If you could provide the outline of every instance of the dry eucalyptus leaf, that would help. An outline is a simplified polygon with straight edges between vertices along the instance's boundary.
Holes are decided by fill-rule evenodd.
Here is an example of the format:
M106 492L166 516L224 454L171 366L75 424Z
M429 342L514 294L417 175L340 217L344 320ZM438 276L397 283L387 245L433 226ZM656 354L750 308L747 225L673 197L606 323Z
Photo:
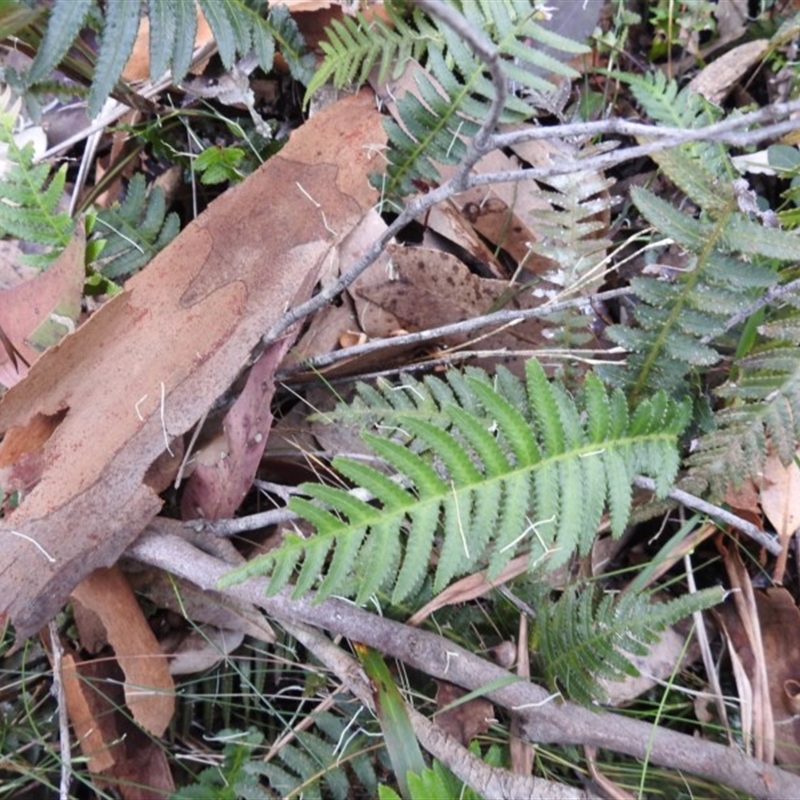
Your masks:
M774 720L775 758L784 768L800 774L800 720L798 712L797 688L800 683L800 611L790 593L783 588L775 587L755 594L761 630L769 687L769 697Z
M775 452L771 452L764 463L760 496L763 512L778 534L782 549L774 569L773 578L776 583L782 583L790 541L795 532L800 528L800 468L793 462L785 466Z
M386 249L392 258L393 274L382 282L359 290L361 296L397 317L407 330L417 331L470 319L503 309L533 308L542 302L528 290L513 289L507 282L480 278L474 275L455 257L447 253L426 248L390 246ZM526 350L542 346L544 325L540 320L530 319L498 332L452 335L443 340L447 346L457 346L480 337L480 350L508 351L508 357L502 358L509 366L515 350Z
M466 746L477 736L488 731L494 716L494 709L491 702L483 698L474 698L461 703L451 708L446 708L456 702L466 694L465 690L451 683L437 680L437 693L436 698L437 708L446 710L440 712L435 715L434 720L443 730Z
M690 83L689 87L694 91L702 95L710 102L716 104L721 104L743 75L755 64L760 60L769 47L769 39L760 39L741 44L706 65Z
M175 705L174 684L170 676L167 660L155 636L149 626L134 594L121 570L116 566L109 569L98 569L80 583L73 592L73 602L78 603L97 617L104 628L108 643L113 647L116 659L125 674L124 690L126 703L137 723L155 736L161 736L171 721Z

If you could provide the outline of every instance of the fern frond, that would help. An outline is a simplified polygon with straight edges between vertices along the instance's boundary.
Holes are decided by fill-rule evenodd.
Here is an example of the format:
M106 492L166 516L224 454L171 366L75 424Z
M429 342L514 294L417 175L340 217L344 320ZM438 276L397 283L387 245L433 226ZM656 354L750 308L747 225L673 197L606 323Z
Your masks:
M395 78L399 76L409 59L420 60L425 56L431 39L419 35L423 15L417 8L411 10L408 22L393 1L383 5L388 17L388 24L376 16L368 19L362 11L354 17L344 16L341 21L334 18L325 31L326 38L318 44L325 57L307 86L304 105L323 84L329 81L338 89L353 85L357 87L362 86L377 66L376 82L381 85L390 77Z
M81 30L91 9L97 6L94 0L74 0L74 2L59 2L53 6L46 31L41 44L31 65L26 77L30 83L37 83L47 79L67 52Z
M610 210L614 198L608 193L615 181L596 171L577 171L568 174L550 177L539 182L551 188L542 192L542 198L549 202L549 208L537 210L535 224L539 239L531 244L531 251L552 261L553 268L540 274L544 280L569 292L569 296L590 296L603 281L602 263L612 243L604 235L602 216ZM549 320L553 341L563 347L582 347L593 337L590 328L593 319L579 308L551 316ZM587 146L580 156L590 155L591 151Z
M94 70L88 102L88 112L91 119L99 115L104 103L111 93L124 68L133 49L140 23L141 4L140 0L106 0L104 8L104 22L101 34L96 66Z
M10 236L49 249L48 253L25 257L26 262L41 268L47 266L71 240L75 224L69 215L58 211L58 206L63 196L68 166L64 165L52 175L49 165L44 163L34 165L33 144L19 147L14 135L16 122L21 104L19 100L9 106L10 93L6 91L0 98L0 143L7 166L0 178L0 236Z
M484 64L450 28L436 20L431 21L415 13L407 23L395 16L400 38L379 24L374 28L384 47L399 59L409 59L425 55L425 69L416 68L413 74L415 90L400 97L396 105L400 122L386 121L386 127L391 146L388 152L389 164L380 188L389 197L403 196L417 191L416 183L435 183L440 179L439 166L459 164L466 151L466 144L489 112L495 91ZM463 13L476 28L486 32L498 49L509 79L523 92L547 94L556 88L538 75L542 72L574 78L578 74L562 62L541 52L536 44L545 44L561 52L574 54L587 52L583 45L542 28L536 21L535 9L525 0L499 0L489 3L467 0L461 4ZM348 22L331 28L322 71L312 85L315 89L328 76L338 81L357 78L361 82L377 63L379 53L368 39L369 24L362 17L358 23ZM504 123L530 118L532 105L510 94L501 119ZM381 72L388 72L389 56L382 52ZM419 43L414 47L402 46L409 41Z
M380 186L388 197L408 195L418 190L416 183L436 183L439 179L439 165L456 165L463 159L468 142L488 114L495 92L482 61L471 52L463 40L446 25L434 20L438 36L428 43L426 69L414 72L415 92L408 92L397 101L397 111L401 124L389 120L385 124L390 143L386 176ZM535 20L535 14L529 3L515 0L493 3L464 3L464 12L475 27L488 33L500 53L507 76L523 91L546 94L555 90L554 86L539 76L538 71L575 78L575 71L560 61L539 51L535 44L541 43L569 54L585 53L587 48L574 41L545 30ZM529 118L532 110L530 104L513 95L509 95L500 122L513 122Z
M46 80L68 52L92 11L99 27L99 50L89 96L89 116L96 117L121 77L137 35L145 5L144 0L108 0L99 7L95 0L55 0L44 36L44 43L25 78L28 88ZM216 39L223 65L230 70L236 59L254 52L262 68L269 73L277 42L294 78L305 84L311 79L314 58L306 53L303 39L295 22L284 6L276 6L263 17L244 0L197 0ZM151 78L156 81L171 66L174 83L180 83L189 69L197 24L194 3L186 0L147 0L150 29L150 62Z
M404 409L385 401L393 394L384 383L377 413L388 424L379 429L384 435L364 434L365 442L389 472L346 458L333 459L334 469L374 498L368 503L339 488L309 483L300 487L309 499L293 498L289 507L314 525L316 532L306 539L289 533L280 547L225 577L225 586L271 570L270 592L278 591L295 576L295 594L299 596L316 585L319 598L340 593L364 604L374 592L389 591L395 604L406 598L421 584L436 546L439 545L433 590L440 591L456 576L487 565L494 575L519 551L529 552L532 566L546 559L548 568L563 564L574 552L587 553L604 509L609 509L612 532L618 536L623 532L630 512L632 480L637 473L654 476L660 496L667 492L678 468L677 436L687 422L687 406L668 401L663 393L641 403L632 416L620 391L608 395L597 377L587 376L583 391L575 398L547 380L543 368L534 359L526 365L525 411L518 409L477 370L457 380L425 379L428 394L423 407ZM452 403L453 386L467 402Z
M316 731L295 731L296 742L283 745L279 750L275 759L269 762L252 764L254 769L269 780L270 788L284 797L302 789L303 797L318 797L329 796L339 800L346 800L358 792L370 796L377 796L378 779L368 752L366 737L361 733L348 737L346 747L341 750L341 743L348 733L348 720L329 713L320 713L313 716ZM350 766L352 773L347 772L345 766Z
M761 473L770 443L784 464L788 465L794 459L800 434L800 311L795 307L784 310L758 329L763 340L746 356L736 362L734 376L717 390L716 394L730 403L715 415L716 429L700 438L688 462L692 474L707 481L714 496L723 497L729 485L739 486L747 476L757 478ZM800 302L800 298L791 298L795 306Z
M669 178L697 204L709 212L723 213L732 199L731 181L737 176L724 145L714 142L698 141L653 154L653 158ZM703 127L719 120L722 111L711 104L701 95L686 87L680 91L676 81L667 79L664 73L656 72L650 75L638 76L618 74L621 80L629 84L632 92L650 120L655 123L687 129ZM715 179L722 180L713 192Z
M537 615L531 635L531 649L535 651L546 681L552 690L561 692L567 697L585 705L606 700L598 680L618 680L639 674L627 655L644 656L666 627L691 614L718 604L725 597L722 589L711 589L678 597L664 603L651 602L646 594L624 593L615 597L609 594L598 597L594 587L581 591L574 585L566 589L555 603L542 591L535 604Z
M144 176L138 173L131 179L124 202L98 212L96 226L105 243L100 257L95 265L104 276L112 280L119 280L142 268L178 234L180 225L178 216L174 212L167 215L163 191L156 186L147 196Z
M691 254L688 267L668 281L642 275L630 281L638 301L633 314L639 327L612 326L607 331L610 338L630 351L624 367L603 368L604 375L629 387L635 397L645 389L662 388L668 391L682 391L684 378L693 367L712 365L720 359L714 341L725 332L727 320L752 302L779 279L775 261L795 259L799 240L795 233L763 228L731 208L716 219L694 219L642 188L633 188L631 197L644 216L659 232L673 240Z

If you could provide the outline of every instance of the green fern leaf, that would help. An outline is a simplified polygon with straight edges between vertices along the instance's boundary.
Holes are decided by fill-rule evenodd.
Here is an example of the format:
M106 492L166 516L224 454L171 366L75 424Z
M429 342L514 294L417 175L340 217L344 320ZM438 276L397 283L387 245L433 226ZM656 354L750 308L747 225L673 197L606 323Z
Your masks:
M176 17L179 12L176 6L175 0L148 0L148 14L151 27L161 34L157 36L151 36L149 42L150 73L152 77L157 78L165 74L176 43ZM181 38L188 38L186 33L181 27ZM188 60L185 68L188 70ZM194 35L190 41L194 42Z
M547 683L553 691L561 691L567 697L585 705L606 700L598 683L599 679L616 680L638 675L638 671L629 659L629 655L644 655L666 627L691 614L718 604L725 597L722 589L710 589L661 603L650 602L646 595L625 593L615 598L610 595L598 597L593 588L582 591L571 585L555 603L541 590L535 604L537 616L531 635L531 643Z
M96 227L105 242L101 255L94 266L108 279L117 280L128 276L144 266L178 234L180 224L178 216L173 213L167 215L163 193L157 186L147 196L144 176L138 172L130 182L125 200L120 204L98 212Z
M303 796L321 798L324 786L325 796L341 800L360 794L376 797L378 785L376 773L369 756L366 736L362 734L347 735L350 721L326 712L313 715L314 727L310 730L295 730L295 742L283 744L272 761L249 760L244 767L250 774L263 776L268 780L270 789L283 797L296 795L302 791ZM346 738L347 743L343 750L339 744ZM352 767L352 772L347 771L346 766Z
M244 56L254 51L264 71L270 71L277 41L293 77L305 84L311 79L313 56L305 52L304 41L295 22L283 5L272 8L265 19L244 0L197 0L215 36L223 63L230 69L237 56ZM89 114L96 117L120 78L131 51L140 25L143 0L105 0L103 13L98 15L100 46L89 95ZM159 79L171 64L173 81L179 84L189 69L197 24L194 3L187 0L147 0L150 26L151 79ZM25 79L28 86L35 84L41 87L72 45L91 10L96 7L96 0L55 0L44 38L44 43Z
M720 359L712 341L725 331L728 319L758 297L761 291L778 280L778 274L764 263L766 259L787 259L796 249L797 236L783 231L770 231L749 221L741 214L730 209L716 220L694 219L644 189L633 188L633 201L650 223L693 255L688 267L673 279L661 280L649 277L637 277L630 283L640 301L633 312L639 329L616 325L608 329L609 339L631 351L624 367L603 367L600 372L612 381L624 383L635 398L646 388L662 388L675 392L685 391L684 377L695 366L710 366ZM766 232L763 247L759 243L761 234Z
M790 308L758 328L761 340L748 355L737 361L735 374L715 392L729 404L715 415L716 428L699 439L689 460L692 475L708 482L713 496L722 497L730 485L739 486L746 477L760 477L770 442L783 463L787 465L793 461L800 436L800 313L797 308Z
M21 102L8 105L10 95L7 91L0 100L0 141L8 166L0 178L0 236L10 236L48 249L45 254L24 257L26 262L41 268L46 267L70 242L75 224L68 214L58 212L58 206L63 197L68 166L64 165L52 175L47 164L33 164L33 147L31 143L21 148L14 138L14 129Z
M173 47L171 57L173 82L179 83L189 71L196 36L197 20L194 4L177 1L171 6L174 17L174 32ZM159 32L154 33L151 19L151 38L162 38L167 42L169 27L162 36ZM161 76L155 71L153 62L151 60L151 79L156 80Z
M106 99L111 93L124 68L133 49L140 22L141 4L140 0L107 0L105 6L105 19L100 41L99 51L88 101L88 114L93 119L98 116Z
M547 557L548 568L564 563L574 552L587 552L604 509L609 508L614 534L622 533L630 512L632 479L638 473L654 476L661 495L669 488L678 468L677 438L687 421L688 410L660 393L643 402L631 416L619 390L609 396L595 377L576 398L548 381L541 366L535 360L527 364L525 410L515 409L479 369L465 377L433 378L396 388L383 381L376 390L360 389L360 403L374 401L381 436L366 432L363 439L384 465L381 471L363 462L336 457L332 467L371 498L368 502L343 490L318 484L304 484L301 488L308 498L294 497L289 506L317 529L308 539L288 534L280 548L226 576L225 586L271 569L270 592L277 591L294 578L296 596L316 586L319 597L342 593L364 603L374 592L385 591L399 604L422 584L436 547L439 551L432 588L439 592L456 576L487 565L494 575L517 553L528 551L533 565ZM506 377L503 382L515 393L521 385ZM599 421L590 418L593 409L598 409Z
M90 11L95 5L95 0L71 0L67 3L62 0L53 6L42 43L26 76L26 83L32 84L49 78L53 71L67 52L83 26Z
M460 36L436 20L430 21L419 15L413 15L400 32L401 38L425 42L425 70L412 61L407 65L413 72L415 90L400 97L397 102L398 121L387 121L386 128L390 143L386 175L381 178L381 190L390 198L409 194L419 190L419 183L439 182L439 166L460 163L466 150L466 145L488 113L494 94L494 87L481 60L474 55ZM587 52L582 45L546 30L534 22L529 3L509 2L481 3L467 2L461 7L468 19L478 28L487 32L498 49L508 76L523 90L531 94L553 91L554 86L539 76L540 71L576 78L576 73L561 61L541 52L535 45L541 43L567 53ZM366 65L375 66L377 54L363 33L366 23L362 18L358 25L346 23L332 28L321 75L311 84L315 89L324 75L342 81L355 75L363 63L359 78L367 74ZM530 118L532 111L531 105L514 94L509 94L500 121L510 122ZM397 42L379 29L379 37L393 52L399 50ZM385 54L381 64L389 62ZM355 43L355 52L348 51Z

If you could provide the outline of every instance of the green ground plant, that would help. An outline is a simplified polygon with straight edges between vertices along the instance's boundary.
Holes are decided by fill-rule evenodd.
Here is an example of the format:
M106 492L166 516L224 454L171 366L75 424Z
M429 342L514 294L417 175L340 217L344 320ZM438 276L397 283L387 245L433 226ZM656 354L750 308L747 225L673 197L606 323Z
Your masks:
M435 376L358 383L352 400L323 415L326 422L361 429L370 459L337 457L329 465L335 480L304 482L287 506L299 519L278 547L229 574L221 590L258 575L268 575L270 594L290 586L294 596L345 597L362 606L377 604L387 616L408 616L462 576L484 569L492 579L517 556L527 556L528 569L518 585L530 590L538 678L554 692L591 707L607 699L599 681L636 673L632 658L644 654L665 628L724 599L722 589L674 592L668 600L638 585L621 592L619 581L553 581L591 555L603 519L615 540L630 532L637 480L651 478L656 499L666 501L677 482L688 475L710 500L719 500L729 485L759 471L771 445L787 465L800 445L800 335L796 185L789 188L784 209L769 209L735 168L732 144L698 139L652 154L670 194L647 185L632 188L630 213L656 243L678 247L687 265L679 271L635 276L629 280L629 312L604 329L606 337L625 351L624 359L586 368L579 379L564 380L531 358L521 380L502 368L491 374L471 367ZM276 45L309 95L328 80L341 87L397 75L411 58L425 65L414 76L417 92L397 98L399 122L388 121L387 170L378 182L387 209L402 210L410 195L439 186L444 168L457 168L495 145L483 122L512 123L540 116L553 87L540 71L572 80L579 73L531 45L548 46L565 56L587 52L585 47L542 26L543 5L521 0L479 0L454 3L469 27L486 35L491 59L441 17L392 1L385 24L360 14L331 24L315 75L289 12L252 3L200 0L226 68L253 50L263 70L270 70ZM235 689L201 691L205 727L221 750L216 764L198 771L175 798L374 796L388 760L375 719L356 724L350 696L311 716L311 724L267 762L263 712L253 703L265 681L280 681L241 656L231 656L220 669L233 669L248 699L237 705ZM101 38L85 84L91 114L112 94L126 96L120 77L145 7L129 0L56 0L48 16L19 2L5 29L31 47L36 57L27 73L8 72L5 80L32 104L54 68L74 58L76 37L87 23ZM613 212L613 181L579 169L541 179L554 210L541 218L546 235L534 249L552 260L565 295L592 298L612 240L598 219ZM0 137L14 166L0 178L0 231L50 248L40 266L68 243L74 221L55 210L67 173L34 163L31 150L15 147L13 105L0 120ZM178 218L168 213L162 196L136 175L122 204L96 215L94 230L106 241L93 267L109 280L119 280L140 268L177 233ZM1 705L0 771L20 793L36 783L53 791L54 735L26 688L13 688L13 677L41 659L24 654L8 661L10 684ZM644 118L661 126L696 132L733 116L658 73L642 75L616 71L605 76L626 88ZM181 0L150 0L151 70L154 79L171 66L175 82L188 71L194 27ZM512 635L509 609L497 598L497 619L487 620L477 607L445 610L436 621L445 630ZM706 30L712 3L682 3L687 19L676 19L665 2L654 5L652 18L670 45L680 32ZM238 142L206 150L195 163L202 182L235 180L246 149ZM401 783L408 797L469 790L436 762ZM565 346L582 345L597 319L581 310L551 317L552 334ZM504 719L479 751L487 761L506 763L508 728ZM677 785L644 767L624 780L658 794ZM271 712L270 737L294 730L294 721ZM499 109L495 66L513 86ZM178 742L202 715L195 710L171 734ZM552 766L553 779L570 780L570 767ZM581 142L580 157L602 154L594 144ZM787 179L797 182L797 162L784 161ZM641 701L663 705L668 692ZM780 213L783 227L771 225L771 212Z

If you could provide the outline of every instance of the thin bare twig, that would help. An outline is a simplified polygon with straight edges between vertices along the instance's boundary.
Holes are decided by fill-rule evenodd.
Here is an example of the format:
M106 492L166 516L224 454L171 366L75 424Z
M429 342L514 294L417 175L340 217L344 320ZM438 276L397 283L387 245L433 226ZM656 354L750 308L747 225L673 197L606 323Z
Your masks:
M503 326L528 319L543 318L571 308L580 308L633 294L633 290L627 287L594 294L591 298L582 297L543 305L535 308L519 310L505 310L426 330L385 339L379 339L359 345L321 355L280 371L277 376L277 380L283 380L294 374L311 369L319 369L339 362L382 350L420 344L448 336L461 335L492 326Z
M685 136L666 138L579 159L569 158L546 167L535 167L518 170L470 175L467 181L467 188L506 182L518 182L586 171L603 169L687 143L687 142L705 140L700 136L689 136L698 131L687 131ZM742 147L778 137L795 130L799 127L798 120L791 119L751 131L718 135L714 140Z
M60 775L59 800L69 800L71 779L71 752L69 723L63 679L63 649L56 623L52 620L48 625L53 672L53 685L51 691L56 700L59 726Z
M755 525L720 507L712 504L683 490L675 488L669 492L668 496L687 507L707 515L716 520L732 527L748 536L772 554L777 556L781 553L782 548L778 540L758 529ZM635 486L652 491L655 491L655 482L651 479L638 475L634 480Z
M733 132L740 132L749 127L791 116L800 111L800 99L789 102L775 103L746 114L729 118L700 128L688 129L643 123L617 118L589 122L569 123L545 127L535 126L493 136L492 141L496 148L505 148L521 142L556 138L561 140L573 137L594 137L600 135L616 135L638 137L654 140L668 140L677 144L701 141L728 141L724 137ZM797 128L797 120L793 120Z

